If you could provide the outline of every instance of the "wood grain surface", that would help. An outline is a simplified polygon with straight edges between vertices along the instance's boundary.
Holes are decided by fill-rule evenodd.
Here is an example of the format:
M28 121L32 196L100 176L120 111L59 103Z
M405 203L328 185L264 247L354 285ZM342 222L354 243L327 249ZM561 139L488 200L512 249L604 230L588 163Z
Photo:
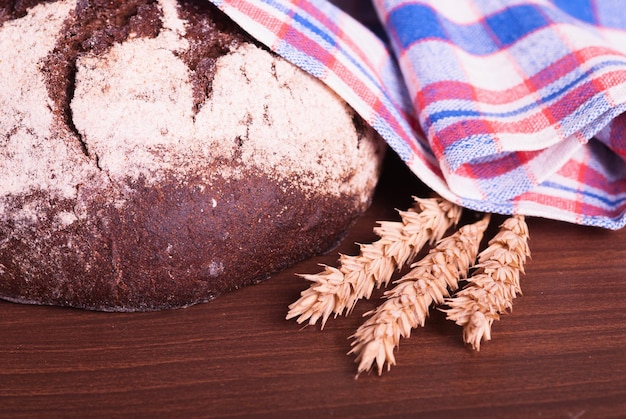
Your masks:
M329 320L324 330L284 320L287 308L309 284L295 274L319 272L318 263L335 264L338 252L353 254L358 250L354 243L376 240L371 230L377 220L398 218L394 208L407 208L413 195L428 196L428 191L393 158L389 160L374 203L335 251L300 263L262 283L221 296L211 302L184 309L149 313L113 314L0 302L0 417L220 417L249 416L272 417L418 417L605 418L626 416L626 230L614 232L539 219L529 219L532 258L522 279L523 296L515 300L514 310L494 325L492 339L475 352L462 343L461 329L434 309L426 325L402 341L396 356L398 365L382 375L364 374L355 380L356 367L348 339L363 320L361 316L380 301L380 289L372 299L358 304L352 315Z

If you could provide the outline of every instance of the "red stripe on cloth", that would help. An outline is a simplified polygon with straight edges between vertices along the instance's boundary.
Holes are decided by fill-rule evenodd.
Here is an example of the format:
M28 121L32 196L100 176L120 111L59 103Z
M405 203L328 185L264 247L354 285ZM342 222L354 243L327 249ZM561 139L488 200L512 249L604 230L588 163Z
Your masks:
M431 145L436 156L443 157L446 149L451 146L458 143L460 139L467 139L474 136L492 136L495 132L491 124L484 120L460 120L438 131L429 130L432 140Z
M578 210L580 206L577 200L572 200L568 198L564 198L557 196L544 194L531 191L522 194L514 199L515 202L533 202L548 207L556 208L560 210L568 212L577 216L578 220L571 220L580 223L582 216L579 215ZM596 209L595 214L602 214L605 212Z
M539 109L539 112L535 112L521 119L517 119L505 122L497 120L492 120L491 123L493 127L493 130L499 134L523 134L525 133L531 135L555 125L554 117L543 109Z
M429 84L419 91L418 90L415 104L418 105L422 108L427 104L442 100L447 100L451 99L460 100L476 101L478 98L477 90L480 91L480 89L476 89L474 86L465 82L457 81L440 81Z
M506 154L499 158L488 163L475 164L467 163L463 165L463 174L472 178L473 179L488 179L504 175L520 168L535 158L541 151L534 151L530 152L518 152Z
M606 48L589 47L569 54L556 61L551 65L520 83L509 88L500 90L479 88L467 82L453 81L443 81L435 82L423 87L417 94L415 105L420 109L435 101L452 99L469 100L473 98L478 102L493 105L502 105L520 100L531 94L541 94L541 89L545 88L570 73L586 67L580 63L604 56L608 59L621 55L616 51ZM611 87L619 84L614 75L604 74L595 78L601 80L606 78L610 85L603 88ZM623 59L626 63L626 57L618 57ZM599 91L604 90L600 87Z
M608 192L612 194L617 194L626 187L626 179L615 181L610 180L600 172L596 170L586 162L582 162L572 159L565 164L558 172L560 175L570 179L576 179L580 182L594 188ZM610 185L612 187L606 187Z
M554 118L559 121L563 120L578 110L580 104L584 104L602 91L596 89L593 82L588 79L586 82L576 87L569 90L555 102L546 107Z
M298 8L307 13L311 17L312 17L325 27L329 32L333 34L337 34L341 32L340 28L334 21L329 18L328 14L322 11L311 2L304 0L292 0L293 5L294 8Z
M261 8L257 7L255 4L245 0L229 0L226 5L228 7L237 10L242 14L248 16L250 19L258 22L264 26L271 32L278 34L285 31L288 23L267 12Z

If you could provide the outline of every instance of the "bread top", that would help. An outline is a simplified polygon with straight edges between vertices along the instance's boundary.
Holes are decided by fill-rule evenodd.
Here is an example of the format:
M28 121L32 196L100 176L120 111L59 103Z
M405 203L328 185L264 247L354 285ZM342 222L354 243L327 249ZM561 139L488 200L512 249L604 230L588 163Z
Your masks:
M319 81L259 45L207 1L114 1L96 5L74 0L34 2L10 2L0 9L0 74L8 76L0 78L0 135L4 144L0 152L1 197L41 193L61 199L75 199L82 184L110 183L120 190L137 179L150 186L174 180L182 182L192 174L210 186L213 174L219 172L220 178L239 178L253 172L280 183L286 180L303 190L332 195L362 195L365 202L376 181L381 145L363 139L373 133L347 105ZM70 222L77 214L68 214L65 221Z

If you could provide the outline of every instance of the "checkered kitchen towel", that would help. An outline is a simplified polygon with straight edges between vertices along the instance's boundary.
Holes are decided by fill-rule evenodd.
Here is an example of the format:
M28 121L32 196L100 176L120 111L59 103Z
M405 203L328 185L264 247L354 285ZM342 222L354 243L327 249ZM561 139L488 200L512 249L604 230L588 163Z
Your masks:
M615 229L626 225L626 0L374 0L388 43L326 0L211 0L257 39L288 60L324 81L373 126L424 183L447 199L474 210L507 214L517 213Z

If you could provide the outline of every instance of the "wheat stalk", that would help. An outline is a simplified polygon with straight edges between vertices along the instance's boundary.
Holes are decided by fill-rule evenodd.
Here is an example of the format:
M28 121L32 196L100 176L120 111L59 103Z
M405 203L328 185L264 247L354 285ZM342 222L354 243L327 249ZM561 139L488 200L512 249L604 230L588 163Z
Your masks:
M376 362L379 376L386 363L388 371L396 362L393 352L398 345L401 337L410 337L411 329L423 326L432 302L440 305L449 294L447 289L456 290L460 279L466 277L471 265L475 262L482 236L489 223L490 215L486 214L479 222L461 227L456 233L443 239L423 258L412 266L411 270L396 282L396 286L385 293L385 301L374 310L365 314L371 316L357 330L353 337L351 352L357 355L358 370L357 375L372 368Z
M337 316L345 311L350 313L359 299L370 297L374 288L387 285L395 270L401 268L412 261L422 248L428 243L432 244L439 240L451 226L457 224L463 208L441 198L422 199L414 197L415 205L407 211L399 211L401 222L382 221L374 231L381 239L371 244L360 244L360 252L359 256L340 255L338 268L322 265L325 270L317 274L306 274L300 276L312 282L309 288L303 291L299 299L289 306L287 320L298 316L297 323L307 322L312 325L321 319L321 328L333 313Z
M528 245L529 234L524 215L509 217L500 227L499 232L490 240L487 248L479 254L476 273L470 277L468 286L446 301L449 308L444 310L447 314L447 318L454 321L463 328L463 337L465 342L470 344L474 350L480 350L480 344L482 340L487 341L491 339L491 326L494 321L499 319L500 314L512 309L512 303L517 294L522 294L519 281L520 273L524 273L524 264L530 253Z

